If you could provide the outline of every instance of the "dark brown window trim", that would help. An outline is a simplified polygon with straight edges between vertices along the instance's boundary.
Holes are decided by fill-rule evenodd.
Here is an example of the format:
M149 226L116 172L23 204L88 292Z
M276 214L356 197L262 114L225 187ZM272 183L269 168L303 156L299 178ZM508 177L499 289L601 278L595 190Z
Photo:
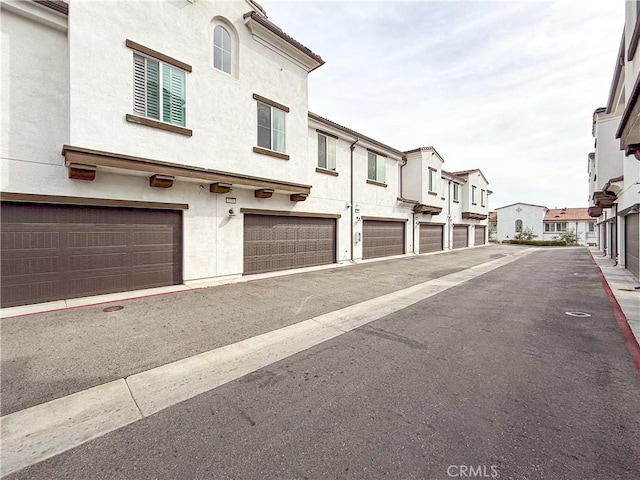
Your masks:
M126 114L126 121L128 122L146 126L155 128L191 137L193 133L191 129L175 125L162 122L144 117L139 116L130 114Z
M477 202L472 202L472 205L477 205Z
M460 203L460 201L459 200L455 200L454 198L453 202L456 203Z
M378 186L386 188L388 184L384 183L369 179L368 178L366 183L369 184Z
M383 157L388 158L388 155L385 154L376 150L369 148L367 148L367 151Z
M627 61L631 61L635 55L640 37L640 19L637 18L633 32L631 37L629 46L627 54Z
M381 217L367 216L363 216L361 217L363 221L368 220L382 221L393 222L408 222L408 219L404 218L399 218Z
M163 62L184 70L188 72L192 72L192 66L173 58L149 48L135 42L131 40L127 39L125 43L126 47L127 47L139 52L157 59Z
M0 200L4 201L34 203L60 204L75 205L98 206L123 207L142 208L183 210L189 209L189 204L153 202L147 202L127 200L65 196L16 193L4 192L0 192Z
M316 132L323 135L334 138L335 139L339 139L339 137L335 135L319 129L316 129Z
M437 193L432 191L428 191L429 196L430 195L437 196Z
M289 113L290 112L290 108L286 106L254 93L253 95L253 99L254 99L261 102Z
M315 171L318 173L320 173L334 176L338 177L339 173L333 170L325 169L326 168L317 167Z
M268 210L247 208L241 208L239 212L246 214L266 215L285 216L305 217L322 218L341 218L341 214L334 214L314 213L308 212Z
M253 152L256 153L273 157L285 160L289 160L290 156L289 155L274 151L262 148L263 147L253 147Z

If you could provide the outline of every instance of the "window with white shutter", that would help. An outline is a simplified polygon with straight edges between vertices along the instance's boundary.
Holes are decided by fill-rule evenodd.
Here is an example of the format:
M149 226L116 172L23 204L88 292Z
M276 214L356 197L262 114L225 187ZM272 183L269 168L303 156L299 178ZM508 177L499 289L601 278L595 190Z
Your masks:
M134 113L145 117L180 126L185 126L186 120L186 80L185 71L173 66L134 52L133 58L134 62Z

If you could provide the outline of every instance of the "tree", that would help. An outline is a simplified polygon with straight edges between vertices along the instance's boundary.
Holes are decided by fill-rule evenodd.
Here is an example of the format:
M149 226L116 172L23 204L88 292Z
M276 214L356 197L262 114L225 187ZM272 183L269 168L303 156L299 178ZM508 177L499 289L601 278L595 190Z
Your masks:
M570 228L564 232L559 235L558 236L559 239L564 241L569 245L574 245L574 246L579 244L578 240L578 236L574 229Z
M532 240L538 236L533 233L533 230L529 227L525 227L522 231L517 233L514 237L514 239L521 240Z

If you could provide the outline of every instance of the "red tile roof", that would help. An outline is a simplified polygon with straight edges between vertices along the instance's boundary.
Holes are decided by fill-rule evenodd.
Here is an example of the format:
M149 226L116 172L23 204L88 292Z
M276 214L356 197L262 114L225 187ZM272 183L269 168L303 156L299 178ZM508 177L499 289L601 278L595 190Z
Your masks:
M592 220L588 213L588 208L563 208L561 209L550 209L545 213L544 221L564 221L587 220Z

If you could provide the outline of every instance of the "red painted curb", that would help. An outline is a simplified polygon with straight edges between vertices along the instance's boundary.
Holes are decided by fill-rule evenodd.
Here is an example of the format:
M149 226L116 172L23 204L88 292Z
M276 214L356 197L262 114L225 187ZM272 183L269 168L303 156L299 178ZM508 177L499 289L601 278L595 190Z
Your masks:
M595 266L606 294L610 302L619 328L622 334L631 357L631 358L640 376L640 346L632 331L622 310L605 277L590 251L588 251L592 262Z

